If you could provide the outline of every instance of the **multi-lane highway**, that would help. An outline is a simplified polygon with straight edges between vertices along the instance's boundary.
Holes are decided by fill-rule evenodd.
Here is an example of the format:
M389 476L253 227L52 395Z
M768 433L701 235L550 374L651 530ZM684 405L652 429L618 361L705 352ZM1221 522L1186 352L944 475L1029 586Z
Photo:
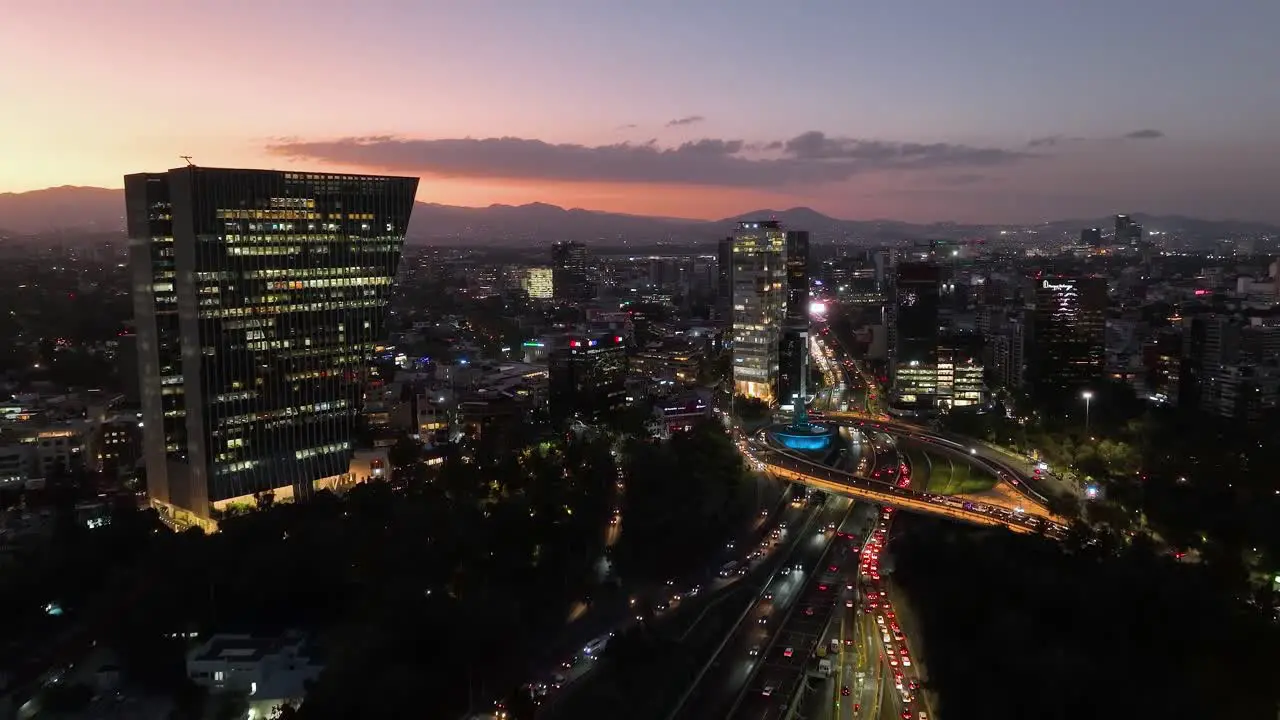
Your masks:
M974 524L1003 527L1022 533L1044 533L1051 536L1059 536L1066 531L1065 523L1056 517L1052 519L1035 514L955 497L920 492L838 470L795 454L771 447L758 439L750 438L743 444L752 462L780 477L825 491L919 512L944 516Z
M800 600L762 654L756 673L746 685L731 708L728 717L746 720L769 720L786 717L789 707L799 700L812 676L834 672L833 665L843 648L830 643L830 629L857 599L853 583L858 567L858 539L875 519L875 508L868 505L860 505L847 515L834 533L833 541L810 577Z
M695 684L669 717L692 719L721 716L769 654L769 644L807 591L807 581L813 577L835 534L829 527L838 527L850 511L851 503L846 497L830 497L808 522L787 528L787 533L796 533L794 553L761 583L754 602L707 665L703 676L695 679Z

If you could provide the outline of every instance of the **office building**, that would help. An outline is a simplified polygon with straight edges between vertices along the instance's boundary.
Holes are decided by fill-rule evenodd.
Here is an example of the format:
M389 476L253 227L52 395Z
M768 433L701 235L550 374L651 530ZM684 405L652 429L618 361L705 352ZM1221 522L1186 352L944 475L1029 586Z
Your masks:
M721 322L732 320L733 296L733 237L721 238L718 244L717 263L716 319Z
M890 405L906 414L927 413L935 409L938 390L938 361L940 345L941 305L941 270L937 264L929 262L899 262L896 267L892 288L890 322L893 327L893 344L890 348L891 396Z
M554 272L552 268L545 267L526 268L521 279L521 287L531 299L552 299L554 295Z
M746 221L739 223L733 237L732 251L733 315L733 376L735 393L774 404L777 400L782 331L787 307L786 276L786 235L778 221Z
M1095 227L1091 228L1085 228L1081 230L1080 237L1080 245L1088 247L1100 247L1102 244L1102 232L1100 228Z
M1079 276L1043 276L1034 280L1031 338L1028 343L1028 371L1033 388L1038 391L1060 391L1084 388L1101 380L1105 370L1105 316L1108 304L1106 278Z
M584 420L594 420L623 408L626 403L625 387L628 365L624 338L619 335L606 334L567 338L549 356L549 408L553 419L560 421L579 416Z
M368 360L382 338L387 306L417 188L417 178L222 169L189 166L162 173L134 174L125 178L144 429L143 451L150 501L172 525L212 527L217 514L269 492L279 499L306 498L314 489L346 481Z
M575 303L589 300L595 295L587 277L587 258L585 246L579 242L569 241L555 242L552 248L552 284L555 301Z
M1128 215L1115 215L1115 235L1114 244L1126 246L1135 245L1139 244L1143 238L1143 229L1141 225L1137 223Z
M793 407L798 402L803 403L807 389L809 321L810 280L809 259L809 233L805 231L787 231L785 236L786 302L783 332L780 342L779 377L776 396L782 408Z

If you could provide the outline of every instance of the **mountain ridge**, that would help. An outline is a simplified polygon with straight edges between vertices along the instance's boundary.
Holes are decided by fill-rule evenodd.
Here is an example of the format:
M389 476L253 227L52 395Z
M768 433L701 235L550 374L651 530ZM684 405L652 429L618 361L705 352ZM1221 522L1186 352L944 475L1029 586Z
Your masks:
M738 221L777 219L786 227L808 230L818 240L856 238L871 242L891 242L914 237L959 237L981 235L1002 229L1024 228L1030 225L1009 223L961 224L952 222L914 223L890 219L851 220L832 217L804 205L781 210L761 209L717 220L637 215L558 206L541 202L513 205L496 203L485 207L455 206L418 201L410 224L409 241L416 243L466 242L494 246L520 246L566 239L598 242L711 242L728 234ZM82 232L124 232L124 195L122 189L66 185L21 193L0 193L0 229L15 235ZM1206 220L1179 215L1157 216L1141 213L1129 213L1145 226L1193 235L1217 235L1277 233L1280 229L1264 223L1227 220ZM1060 220L1037 225L1048 232L1073 233L1084 227L1110 227L1110 218Z

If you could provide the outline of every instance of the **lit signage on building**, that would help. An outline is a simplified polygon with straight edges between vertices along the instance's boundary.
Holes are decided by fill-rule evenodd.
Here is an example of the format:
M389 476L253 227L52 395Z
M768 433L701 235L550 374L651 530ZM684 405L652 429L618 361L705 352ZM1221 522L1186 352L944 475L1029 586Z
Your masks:
M1057 291L1070 290L1075 288L1074 283L1055 283L1045 279L1042 283L1042 289Z

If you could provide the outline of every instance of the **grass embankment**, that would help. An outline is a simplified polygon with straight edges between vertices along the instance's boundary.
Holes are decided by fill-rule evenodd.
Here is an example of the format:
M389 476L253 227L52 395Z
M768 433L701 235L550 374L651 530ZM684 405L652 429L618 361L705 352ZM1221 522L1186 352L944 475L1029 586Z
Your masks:
M914 487L923 487L926 492L943 495L967 494L980 492L991 489L997 482L996 478L986 471L973 467L970 463L955 459L948 454L927 451L918 447L904 447L902 451L910 465Z

